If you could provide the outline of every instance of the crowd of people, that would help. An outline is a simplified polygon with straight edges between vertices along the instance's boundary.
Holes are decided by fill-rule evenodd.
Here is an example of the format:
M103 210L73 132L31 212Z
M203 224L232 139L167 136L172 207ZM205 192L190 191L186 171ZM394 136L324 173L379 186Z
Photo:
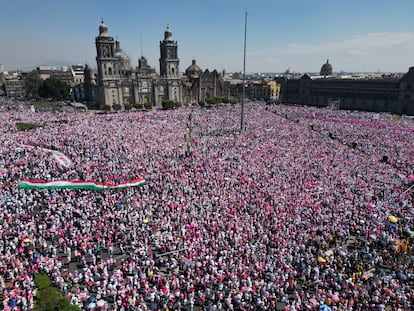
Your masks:
M34 275L38 272L46 272L55 286L74 303L83 309L104 310L274 310L319 310L321 304L335 310L410 310L414 305L413 227L414 121L408 118L364 112L353 112L319 108L249 103L245 105L245 130L241 135L238 130L240 111L238 106L222 105L209 109L189 108L97 114L86 112L33 112L24 105L17 107L4 102L0 110L0 200L2 211L0 215L0 292L5 310L32 310L35 303ZM80 180L116 184L144 177L146 185L116 190L22 189L17 186L24 180ZM64 165L51 156L49 150L57 150L71 160L70 165ZM18 131L16 122L34 123L42 126L29 131Z

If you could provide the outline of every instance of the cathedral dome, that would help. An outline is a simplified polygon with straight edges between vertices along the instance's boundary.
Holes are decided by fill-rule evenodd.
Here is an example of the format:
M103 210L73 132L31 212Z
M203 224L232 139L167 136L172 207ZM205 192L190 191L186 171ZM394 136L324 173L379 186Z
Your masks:
M171 29L170 31L169 27L168 25L164 33L164 40L167 41L173 41Z
M119 40L117 39L115 42L115 51L114 56L120 60L121 61L130 63L130 59L128 55L121 49Z
M108 28L105 24L103 20L102 20L100 25L99 28L99 35L102 36L108 36Z
M128 55L122 51L118 51L115 53L115 57L116 57L121 60L123 61L127 61L129 62L130 60Z
M186 70L186 74L188 77L192 77L199 76L202 72L202 71L198 65L196 63L196 59L195 61L193 58L192 63Z
M320 75L323 76L328 76L332 75L333 71L332 65L328 62L330 61L328 59L327 61L321 68Z

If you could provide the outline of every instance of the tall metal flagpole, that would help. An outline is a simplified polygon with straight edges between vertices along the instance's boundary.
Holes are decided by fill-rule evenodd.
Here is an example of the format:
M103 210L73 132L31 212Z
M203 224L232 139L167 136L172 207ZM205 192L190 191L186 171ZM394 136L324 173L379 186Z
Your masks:
M245 74L246 54L246 43L247 23L247 11L246 9L245 16L245 21L244 40L244 50L243 69L242 88L242 93L241 112L241 118L240 129L240 133L244 133L245 128L244 127L244 111L245 91Z

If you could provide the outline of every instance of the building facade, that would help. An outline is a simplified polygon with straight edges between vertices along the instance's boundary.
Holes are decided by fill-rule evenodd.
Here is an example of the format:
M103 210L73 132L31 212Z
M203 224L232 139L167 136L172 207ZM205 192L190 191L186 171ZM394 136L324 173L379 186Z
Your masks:
M407 73L400 78L387 77L371 79L357 79L333 77L327 78L313 78L306 74L298 79L286 79L282 86L282 102L292 104L296 104L326 107L334 103L338 104L340 109L382 112L389 112L397 114L405 114L414 115L414 67L411 67Z
M24 79L20 76L9 76L5 78L4 87L6 96L13 97L24 97L25 93L24 86Z
M150 105L161 107L164 100L170 100L186 105L203 100L208 96L225 97L227 93L223 79L216 71L192 74L182 74L179 69L180 61L178 55L178 43L173 38L172 33L168 26L164 33L164 38L160 43L159 74L149 65L144 55L139 58L137 67L133 68L129 58L120 47L120 42L109 35L107 26L102 21L99 27L99 34L95 39L97 68L95 73L88 65L85 69L85 80L84 84L85 94L85 100L91 108L99 108L105 106L121 109L133 105Z
M281 85L275 80L271 80L273 81L269 81L267 84L269 91L269 101L271 102L275 102L279 101L280 95Z

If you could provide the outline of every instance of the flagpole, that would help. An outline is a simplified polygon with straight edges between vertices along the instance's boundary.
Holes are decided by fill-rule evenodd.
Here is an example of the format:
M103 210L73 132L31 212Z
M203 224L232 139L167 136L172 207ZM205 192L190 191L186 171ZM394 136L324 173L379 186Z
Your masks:
M245 74L246 54L246 43L247 23L247 11L246 9L245 16L245 20L244 39L244 50L243 69L242 88L242 92L241 111L240 132L240 133L244 133L245 128L244 127L244 111L245 91Z
M412 185L401 194L403 195L407 192L414 187L414 184Z

